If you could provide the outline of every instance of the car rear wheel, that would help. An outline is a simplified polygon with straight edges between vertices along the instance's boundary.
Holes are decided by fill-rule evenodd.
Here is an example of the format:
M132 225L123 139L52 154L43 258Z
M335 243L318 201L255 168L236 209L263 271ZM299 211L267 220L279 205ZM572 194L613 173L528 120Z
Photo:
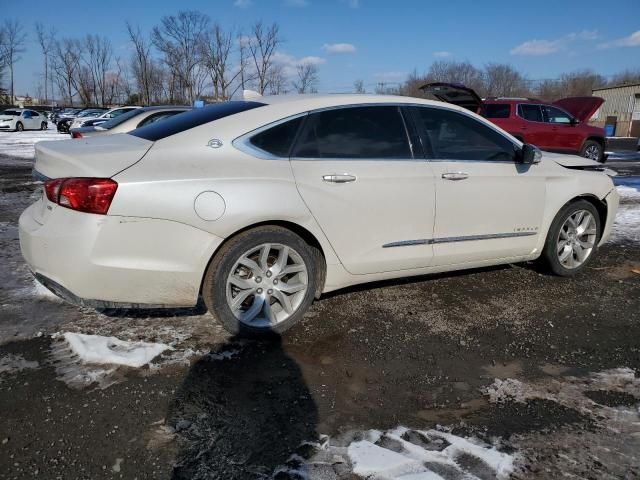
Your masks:
M276 226L265 226L246 231L231 239L215 256L205 274L202 293L208 309L230 333L253 336L284 332L300 320L313 301L318 282L319 252L294 233L284 228Z
M553 273L562 276L573 276L585 268L597 250L597 246L600 239L600 219L597 210L589 201L580 200L564 206L554 220L548 233L542 256Z
M581 151L581 156L598 162L602 161L603 155L604 154L602 146L599 142L592 140L587 140L584 144Z
M16 131L23 131L24 129L24 127L22 123L21 122L17 122L16 127Z

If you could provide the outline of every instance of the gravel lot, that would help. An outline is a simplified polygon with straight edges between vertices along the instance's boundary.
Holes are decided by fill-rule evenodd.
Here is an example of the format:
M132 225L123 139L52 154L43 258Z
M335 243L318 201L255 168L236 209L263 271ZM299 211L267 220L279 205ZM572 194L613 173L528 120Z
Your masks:
M230 338L201 308L147 312L124 310L100 312L64 304L35 284L21 258L17 238L17 216L33 199L38 186L30 180L34 140L64 138L52 130L22 137L2 132L0 147L0 479L200 478L423 479L557 478L640 479L640 157L626 156L607 165L621 174L616 181L623 200L611 242L603 247L587 272L571 280L548 276L534 264L513 265L367 285L330 294L315 303L303 322L279 340L267 343ZM88 362L70 344L64 332L118 338L124 350L140 348L140 341L167 346L158 357L140 367Z

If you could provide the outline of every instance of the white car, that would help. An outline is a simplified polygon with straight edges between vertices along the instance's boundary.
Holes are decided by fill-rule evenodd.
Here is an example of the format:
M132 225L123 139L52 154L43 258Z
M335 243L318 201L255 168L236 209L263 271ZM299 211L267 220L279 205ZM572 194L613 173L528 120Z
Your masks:
M545 153L522 143L478 115L453 105L406 97L362 95L305 95L227 102L196 110L123 134L36 144L36 172L45 180L43 196L20 216L20 239L23 256L38 279L61 297L79 304L96 307L193 306L201 295L210 311L229 331L253 334L284 331L301 319L313 300L323 293L365 282L531 260L541 257L556 274L568 276L581 271L609 236L618 205L617 191L598 163L581 157Z
M69 129L74 128L80 128L84 126L88 122L92 120L91 125L94 126L103 123L96 120L102 120L105 122L122 114L129 112L129 111L142 108L138 106L124 106L122 107L117 107L109 110L105 112L95 112L92 114L83 117L79 117L74 120L70 125Z
M32 130L47 130L48 126L48 120L45 114L41 114L33 110L15 108L17 109L7 109L0 113L0 130L11 130L15 131Z

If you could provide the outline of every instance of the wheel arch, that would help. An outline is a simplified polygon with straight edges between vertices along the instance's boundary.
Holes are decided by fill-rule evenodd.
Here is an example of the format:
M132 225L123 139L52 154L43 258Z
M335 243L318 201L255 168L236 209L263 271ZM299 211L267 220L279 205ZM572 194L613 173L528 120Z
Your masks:
M326 278L327 266L326 253L321 243L313 233L306 228L293 222L282 220L269 220L251 224L237 230L225 238L215 250L210 257L204 270L200 284L199 293L201 295L206 273L210 264L226 243L237 236L247 231L257 228L267 226L278 226L286 229L301 237L306 243L318 250L319 254L318 275L318 280L315 294L315 298L318 299L323 291Z
M606 224L608 212L607 204L605 200L602 200L595 195L591 194L582 194L574 197L564 204L558 211L559 212L569 204L574 203L581 200L585 200L593 205L598 213L600 220L600 228L598 233L601 236L604 230Z

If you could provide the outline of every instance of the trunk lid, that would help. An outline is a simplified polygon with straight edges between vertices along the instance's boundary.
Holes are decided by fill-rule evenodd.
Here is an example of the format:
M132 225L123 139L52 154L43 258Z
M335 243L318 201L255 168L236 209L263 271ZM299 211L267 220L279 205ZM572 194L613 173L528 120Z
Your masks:
M589 96L585 96L583 97L570 97L561 99L553 103L553 105L557 106L569 113L581 122L587 122L604 102L604 98Z
M435 82L428 83L420 87L421 90L432 95L441 101L454 104L477 113L482 105L482 100L473 89L465 87L464 85L455 83Z
M137 162L143 157L153 144L153 142L127 134L97 136L85 139L72 139L64 141L43 141L36 144L36 159L34 170L41 175L48 178L75 177L88 177L109 178Z

